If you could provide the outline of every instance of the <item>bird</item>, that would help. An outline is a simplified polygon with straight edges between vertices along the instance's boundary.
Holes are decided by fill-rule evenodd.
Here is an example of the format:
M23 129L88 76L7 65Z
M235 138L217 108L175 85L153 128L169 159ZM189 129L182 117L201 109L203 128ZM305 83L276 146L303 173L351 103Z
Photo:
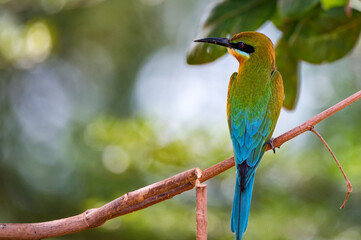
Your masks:
M227 102L227 117L229 130L234 152L236 171L236 179L234 196L231 219L231 229L235 234L235 240L241 240L247 228L254 182L255 172L268 145L275 151L273 144L273 140L272 135L279 117L283 102L284 96L283 82L281 74L276 70L275 55L275 51L272 41L265 35L258 32L251 31L239 33L230 38L226 38L212 37L195 40L195 42L201 43L214 44L226 47L229 53L238 60L239 64L238 71L231 75L228 87Z

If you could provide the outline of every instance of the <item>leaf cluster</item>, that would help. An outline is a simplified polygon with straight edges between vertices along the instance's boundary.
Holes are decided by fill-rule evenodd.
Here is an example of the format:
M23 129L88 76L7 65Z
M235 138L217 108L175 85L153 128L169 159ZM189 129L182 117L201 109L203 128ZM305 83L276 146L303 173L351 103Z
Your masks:
M208 15L197 38L212 37L230 37L237 33L247 31L255 31L269 20L282 32L282 36L276 45L276 61L277 67L283 77L285 92L284 107L293 110L297 102L299 87L299 81L300 61L305 61L314 64L320 64L326 62L332 62L342 58L354 47L360 34L361 26L361 12L349 9L348 0L306 0L302 1L290 0L224 0L214 6ZM218 46L206 44L197 44L192 46L187 55L187 64L202 64L212 62L226 53L226 49Z

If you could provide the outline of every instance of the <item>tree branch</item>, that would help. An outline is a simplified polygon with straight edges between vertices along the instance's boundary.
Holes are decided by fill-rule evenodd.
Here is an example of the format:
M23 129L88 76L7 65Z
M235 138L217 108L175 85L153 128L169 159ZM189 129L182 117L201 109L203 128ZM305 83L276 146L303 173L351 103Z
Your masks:
M196 185L196 240L207 240L207 185L205 184L201 184L199 180L197 180Z
M338 103L331 107L318 114L299 126L289 131L274 139L273 143L274 147L279 147L284 143L305 132L311 129L317 124L322 121L351 104L357 101L361 98L361 90L354 94ZM270 146L268 146L267 150L271 150Z
M157 203L171 198L183 192L194 188L197 180L203 182L225 171L234 166L234 158L231 157L203 171L198 168L191 169L164 180L126 194L112 201L101 207L88 210L81 214L66 218L47 222L37 223L6 223L0 224L0 239L39 239L65 235L82 231L88 229L97 227L105 223L107 220L145 208ZM354 102L361 98L361 90L346 99L333 106L310 119L301 125L289 131L274 139L273 143L274 147L279 147L284 143L305 132L312 129L315 125ZM269 146L266 150L270 150Z

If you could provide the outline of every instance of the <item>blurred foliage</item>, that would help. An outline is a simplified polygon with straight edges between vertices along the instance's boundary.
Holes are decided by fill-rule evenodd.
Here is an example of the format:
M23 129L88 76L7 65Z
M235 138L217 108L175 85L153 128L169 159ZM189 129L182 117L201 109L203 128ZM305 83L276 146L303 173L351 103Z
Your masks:
M109 84L114 87L106 89L107 93L103 95L112 113L115 109L119 114L126 115L130 113L130 95L137 71L145 57L160 46L165 43L166 39L162 30L162 23L159 15L160 9L135 1L106 1L98 6L99 0L84 1L80 0L62 0L58 1L38 0L23 1L19 0L12 0L3 2L0 9L0 68L4 74L15 67L20 70L32 68L37 64L49 58L63 60L69 62L80 71L85 78L92 79L90 84L99 85Z
M302 1L286 0L224 0L213 7L204 23L201 31L198 35L197 39L209 37L229 37L240 32L257 30L260 26L268 20L272 21L283 34L280 41L276 46L276 61L277 67L283 77L285 92L284 107L290 110L295 108L299 89L299 60L317 64L335 61L345 56L355 45L360 34L361 26L361 13L356 10L350 10L350 14L347 14L346 6L349 1L345 0L306 0ZM212 62L226 53L227 49L209 44L196 44L190 49L187 56L187 63L192 64L202 64Z
M227 132L221 132L206 121L201 126L183 127L176 131L170 128L171 123L133 113L134 107L131 101L135 79L147 58L164 46L176 51L177 36L188 34L191 40L193 32L177 26L185 19L175 18L208 4L207 0L198 5L198 1L124 0L112 1L90 0L0 0L0 222L38 222L67 217L101 205L128 192L197 166L203 169L232 155L231 143ZM310 135L305 144L297 138L283 146L275 155L267 153L258 169L249 226L244 239L296 240L313 239L361 240L361 213L359 205L361 198L361 166L359 162L361 151L359 140L361 111L359 102L323 122L317 127L335 152L353 184L354 190L345 209L341 211L337 208L342 202L346 189L342 176L327 151L315 136ZM195 192L191 191L146 209L111 220L102 227L55 239L165 239L195 239ZM292 49L290 42L295 31L301 39L310 34L307 29L296 27L302 19L284 23L273 14L278 5L276 1L257 0L248 2L243 6L237 1L229 1L219 4L208 21L210 31L222 31L215 23L224 20L224 27L232 31L232 18L242 19L241 28L258 28L270 17L276 25L291 29L279 41L278 57L292 66L289 73L283 72L284 76L289 75L289 92L300 84L297 78L291 78L293 72L299 69L299 58L291 51L281 51L286 48ZM359 54L352 59L343 59L325 71L331 80L314 82L314 95L318 103L311 109L316 113L361 88L359 66L360 58ZM234 173L232 169L208 181L208 239L233 239L229 224L233 197ZM336 13L345 1L320 1L324 8ZM327 33L327 29L332 29L332 21L330 26L314 25L309 31ZM305 1L304 12L319 9L319 4L314 5ZM330 19L337 15L315 14L311 19ZM296 10L284 3L282 15ZM221 17L224 10L235 10L227 17ZM344 23L345 18L336 18L335 24ZM168 24L172 19L176 27ZM339 37L332 31L332 37ZM325 94L319 89L327 89Z

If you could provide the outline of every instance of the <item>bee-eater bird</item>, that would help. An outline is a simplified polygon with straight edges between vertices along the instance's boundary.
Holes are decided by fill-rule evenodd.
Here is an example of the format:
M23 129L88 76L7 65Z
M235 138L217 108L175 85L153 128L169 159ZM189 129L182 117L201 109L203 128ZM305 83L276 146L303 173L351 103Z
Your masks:
M238 72L233 73L230 79L228 90L227 105L227 118L235 156L236 172L237 172L231 222L231 229L235 234L235 240L241 240L247 227L248 219L250 208L255 171L269 143L273 149L271 137L281 110L284 95L282 78L280 74L276 69L274 48L270 39L262 33L254 32L243 32L233 36L231 39L223 38L209 38L194 40L197 42L216 44L227 48L229 53L237 59L239 63Z

